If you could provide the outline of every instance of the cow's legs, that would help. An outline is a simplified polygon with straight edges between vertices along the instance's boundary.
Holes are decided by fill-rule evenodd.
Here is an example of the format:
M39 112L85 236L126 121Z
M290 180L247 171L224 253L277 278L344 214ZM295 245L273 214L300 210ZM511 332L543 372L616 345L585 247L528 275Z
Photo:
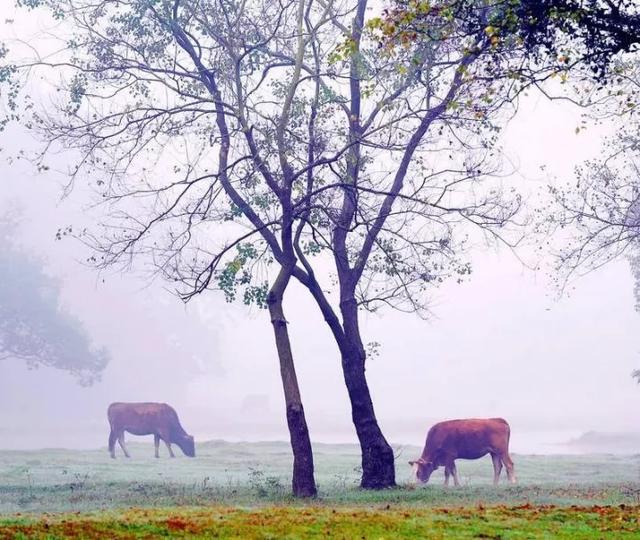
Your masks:
M169 452L171 458L174 458L175 456L172 450L171 444L169 441L165 440L164 441L166 446Z
M454 486L460 486L459 475L458 477L457 469L455 463L455 461L452 461L450 467L451 472L453 476L454 482Z
M108 447L111 458L115 459L115 444L117 439L117 435L114 429L112 427L111 429L108 441Z
M516 483L516 477L514 471L514 465L508 453L505 453L502 457L502 461L504 464L506 469L508 480L512 483Z
M158 434L154 434L154 440L155 454L155 458L159 458L159 450L160 438Z
M452 460L445 464L445 486L449 486L449 480L450 476L453 476L454 486L458 486L460 485L458 476L457 471L454 460Z
M172 450L171 445L170 439L167 432L161 431L159 433L159 437L163 440L169 452L170 457L174 459L175 456Z
M119 434L118 438L118 442L123 451L125 455L125 457L129 458L130 456L126 448L124 438L124 431L123 431Z
M491 454L494 470L494 485L497 485L499 481L499 477L502 469L502 461L500 455L493 453Z

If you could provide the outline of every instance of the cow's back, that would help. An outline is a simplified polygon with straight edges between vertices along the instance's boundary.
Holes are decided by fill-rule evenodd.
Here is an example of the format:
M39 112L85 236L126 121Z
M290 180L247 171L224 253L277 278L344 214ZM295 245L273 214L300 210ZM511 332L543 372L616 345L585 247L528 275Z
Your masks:
M502 453L508 451L510 432L509 424L503 418L491 418L489 419L462 419L445 421L436 424L429 430L424 451L425 456L431 459L441 454L467 459L476 459L492 452Z
M118 430L125 430L133 434L139 435L143 435L155 433L162 429L166 429L172 425L177 417L177 415L173 408L164 403L145 402L135 403L127 403L120 402L112 403L108 408L108 419L112 428Z

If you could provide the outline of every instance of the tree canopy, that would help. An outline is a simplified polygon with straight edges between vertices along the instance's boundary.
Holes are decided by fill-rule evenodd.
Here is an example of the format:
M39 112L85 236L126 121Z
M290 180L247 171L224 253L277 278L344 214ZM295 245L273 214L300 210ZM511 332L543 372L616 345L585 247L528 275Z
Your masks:
M432 36L434 29L433 21L445 19L453 22L470 36L484 30L491 38L493 46L513 48L514 39L526 56L538 65L558 62L564 66L586 65L597 79L608 77L608 68L613 58L621 52L631 52L640 41L640 8L635 0L499 0L487 2L474 0L396 0L391 8L386 11L384 28L387 39L405 42Z

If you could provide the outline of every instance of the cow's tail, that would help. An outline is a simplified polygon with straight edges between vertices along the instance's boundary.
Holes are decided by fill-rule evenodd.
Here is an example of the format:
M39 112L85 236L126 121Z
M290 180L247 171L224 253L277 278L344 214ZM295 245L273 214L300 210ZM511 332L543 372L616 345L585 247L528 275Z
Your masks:
M108 439L108 449L110 454L112 458L115 458L115 445L117 438L117 430L115 425L116 423L114 416L114 402L107 408L107 415L110 428L110 431Z
M505 420L501 418L497 419L499 420L504 424L505 430L506 448L504 449L508 452L509 452L510 442L510 438L511 432L509 423Z
M110 426L113 427L115 410L116 403L111 403L108 408L107 411L107 416Z
M112 427L109 434L108 441L108 448L109 452L113 457L114 455L115 449L115 445L117 438L117 434L113 428L114 427Z

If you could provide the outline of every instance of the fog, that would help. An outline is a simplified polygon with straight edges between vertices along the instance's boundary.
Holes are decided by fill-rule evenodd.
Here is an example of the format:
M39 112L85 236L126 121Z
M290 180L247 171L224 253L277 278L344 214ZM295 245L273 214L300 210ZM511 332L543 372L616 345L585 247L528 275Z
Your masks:
M504 416L512 426L513 451L549 453L568 450L563 444L585 432L637 432L640 389L629 375L638 366L640 316L634 310L633 283L626 261L615 262L574 282L570 292L559 297L545 271L533 272L507 250L478 244L472 254L474 272L466 284L448 283L432 293L432 315L428 320L389 311L363 317L364 336L381 344L380 355L369 360L367 372L382 429L393 444L422 444L427 429L435 420L471 416ZM37 175L27 166L10 166L1 161L0 212L20 210L16 241L23 250L44 259L47 273L60 280L62 307L81 321L95 345L110 350L111 360L98 383L84 388L67 372L46 368L30 370L19 360L0 361L0 448L74 447L87 448L107 446L106 408L111 401L167 401L177 409L185 428L199 440L288 440L281 385L268 313L225 302L221 294L210 292L184 306L161 281L151 281L139 273L101 274L83 264L88 252L73 239L55 240L56 230L67 225L89 225L83 211L89 200L81 185L62 199L61 178L53 173ZM531 95L502 136L502 145L517 172L505 181L529 194L532 202L548 182L570 180L575 165L600 152L600 136L607 131L574 133L581 117L570 106ZM318 311L295 282L287 295L285 304L308 423L313 441L356 442L337 349ZM15 129L3 135L2 148L34 147L35 142ZM551 260L535 261L526 246L521 257L549 268Z

